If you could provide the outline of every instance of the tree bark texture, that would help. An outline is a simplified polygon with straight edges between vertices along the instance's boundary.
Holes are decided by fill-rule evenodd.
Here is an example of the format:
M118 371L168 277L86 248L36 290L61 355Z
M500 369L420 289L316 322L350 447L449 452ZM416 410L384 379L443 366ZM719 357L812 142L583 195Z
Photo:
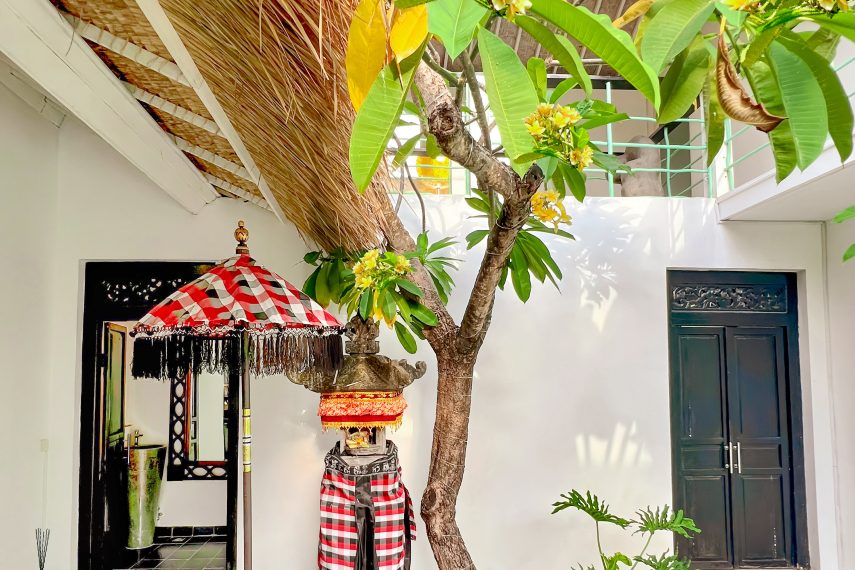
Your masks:
M489 149L475 141L464 127L462 116L442 77L423 62L416 71L415 82L424 101L429 131L435 136L444 154L475 174L480 190L497 192L504 200L502 210L487 239L486 250L460 326L456 324L441 301L427 272L416 262L413 279L426 293L422 301L438 315L438 326L425 329L425 335L437 358L438 376L436 412L428 482L421 502L421 513L426 525L426 532L439 570L465 570L476 568L456 521L456 503L463 480L468 437L474 367L489 325L498 284L516 237L529 215L531 198L543 181L543 172L535 165L522 177L494 157ZM398 251L414 250L413 240L395 213L390 203L383 213L386 223L385 235L390 247Z

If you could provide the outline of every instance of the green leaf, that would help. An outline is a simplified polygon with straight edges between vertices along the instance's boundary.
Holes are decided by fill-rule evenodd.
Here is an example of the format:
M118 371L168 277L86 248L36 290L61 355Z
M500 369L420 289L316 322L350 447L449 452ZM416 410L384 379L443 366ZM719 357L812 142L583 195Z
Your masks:
M827 29L821 28L812 32L804 32L806 46L830 62L834 59L840 39L840 35Z
M321 251L312 251L304 255L303 261L308 264L315 265L319 259L322 253Z
M530 277L528 264L524 254L519 247L514 246L511 251L510 258L510 269L512 284L518 296L524 303L530 298L532 284Z
M362 293L359 300L359 316L364 320L368 320L373 312L373 296L370 289L365 289Z
M855 43L855 12L848 12L839 12L832 16L821 15L811 16L806 19L814 22L823 28L836 33Z
M412 282L405 279L396 279L394 282L399 288L408 292L418 297L423 297L423 292L419 286Z
M672 0L663 6L647 26L641 45L641 51L642 59L652 67L655 71L659 72L682 51L688 46L697 35L715 7L713 0Z
M428 134L426 138L426 143L425 152L430 158L435 159L441 155L442 151L435 136L432 134Z
M741 28L748 15L748 11L737 10L729 6L723 2L716 2L715 6L717 11L724 17L729 25L739 28Z
M708 74L708 78L704 87L704 118L707 131L706 135L707 153L707 166L711 165L724 142L724 126L725 114L721 106L718 96L716 85L716 79L715 70L711 69Z
M526 64L526 68L532 83L540 101L546 101L547 75L545 62L543 59L536 57L530 57Z
M429 32L439 37L446 49L451 60L457 58L470 43L481 18L487 13L487 9L473 0L436 0L428 6L429 26Z
M615 173L619 171L628 171L631 169L617 157L613 155L600 152L601 151L594 151L593 158L594 163L611 173Z
M851 155L853 148L852 132L855 125L855 119L848 96L839 78L826 59L811 50L802 43L799 38L788 35L779 40L783 46L802 59L812 72L818 84L825 99L827 114L829 118L828 127L829 133L837 149L842 163Z
M466 236L467 245L467 249L471 249L489 235L489 230L475 230Z
M781 32L783 28L773 28L764 31L758 34L743 53L742 65L745 67L750 67L760 59L765 53L767 49L772 42Z
M844 254L843 259L844 262L851 260L855 255L855 243L848 248Z
M532 0L532 10L577 40L601 58L646 97L658 111L660 103L659 81L655 72L639 58L631 38L626 32L614 28L607 15L595 14L586 8L575 6L563 0Z
M606 523L615 525L625 529L631 524L631 521L613 514L609 510L609 505L599 499L596 495L592 495L588 490L584 496L575 489L561 495L564 500L553 503L552 515L568 508L574 508L587 514L596 522Z
M321 271L321 267L318 267L312 272L305 282L303 286L303 292L311 298L317 300L316 285L317 280L319 272Z
M478 38L486 84L486 90L506 154L512 162L513 169L522 174L527 168L527 164L516 162L516 157L533 150L533 140L526 128L524 119L535 110L538 104L538 98L526 71L514 50L502 40L484 28L478 28Z
M397 305L395 297L390 290L384 290L381 295L381 309L383 314L386 319L390 320L394 318L397 312Z
M769 48L770 60L779 86L784 107L795 144L798 168L804 169L816 160L822 151L828 134L828 118L824 97L819 84L807 64L799 57L788 50L776 41Z
M407 140L399 147L394 156L392 163L392 168L395 169L400 167L405 162L407 157L411 154L417 144L422 137L421 132Z
M469 206L477 211L484 213L489 213L489 204L479 198L470 197L465 199L466 202Z
M575 199L581 203L584 199L586 195L586 188L584 176L576 168L569 164L562 161L563 162L559 162L558 168L568 185Z
M396 321L394 325L396 334L399 341L406 351L411 354L415 354L417 350L417 345L415 339L405 325Z
M326 307L328 306L331 300L331 295L328 284L329 282L329 275L332 267L331 263L327 262L322 264L315 283L316 300L321 306Z
M423 323L428 326L435 326L438 322L436 315L432 310L420 303L411 303L410 306L411 312L414 317Z
M771 113L780 116L784 116L785 112L778 82L773 71L765 61L759 61L750 68L743 68L753 91L759 102ZM776 166L776 179L779 183L790 174L796 167L796 149L789 121L784 121L768 134Z
M589 97L592 90L592 83L579 54L575 47L565 36L557 35L531 17L519 15L515 18L514 23L528 33L551 54L555 57L571 77L583 87Z
M549 97L549 103L553 104L557 103L566 92L574 88L579 82L574 78L567 78L558 83L558 84L552 91Z
M395 0L395 7L400 9L404 9L436 1L437 0Z
M850 206L836 215L833 219L835 223L842 223L850 219L855 218L855 206Z
M685 112L690 108L697 98L707 79L713 60L705 41L698 37L691 45L680 53L670 67L662 83L662 105L658 119L659 124L666 124L682 117Z
M391 64L387 65L375 80L364 101L355 119L350 142L349 159L352 176L359 191L364 191L368 186L379 165L402 111L404 100L413 78L415 67L412 63L414 57L421 58L422 48L402 63L403 74L398 78Z
M587 130L591 130L598 127L617 122L628 120L629 116L625 113L611 113L613 114L604 115L588 119L578 125Z

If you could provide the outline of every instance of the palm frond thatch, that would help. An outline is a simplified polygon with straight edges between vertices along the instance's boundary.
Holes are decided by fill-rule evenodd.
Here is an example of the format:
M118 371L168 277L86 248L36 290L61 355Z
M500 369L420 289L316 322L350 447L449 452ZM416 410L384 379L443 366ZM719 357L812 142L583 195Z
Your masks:
M348 147L354 112L348 99L344 65L348 30L353 8L349 0L220 0L214 3L191 0L161 0L161 3L198 66L267 181L285 213L302 234L327 249L340 245L352 249L376 245L382 230L383 201L388 201L383 185L388 178L384 172L377 176L374 185L361 195L355 190L348 167Z

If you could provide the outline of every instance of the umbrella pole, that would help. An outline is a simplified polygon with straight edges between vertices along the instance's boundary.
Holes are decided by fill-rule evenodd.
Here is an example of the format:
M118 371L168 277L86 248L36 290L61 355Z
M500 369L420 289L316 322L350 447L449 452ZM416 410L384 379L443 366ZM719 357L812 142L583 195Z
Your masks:
M243 446L243 495L244 563L243 570L252 570L252 499L251 476L251 442L252 438L251 421L250 376L250 348L248 332L244 331L241 337L242 365L241 382L242 386Z

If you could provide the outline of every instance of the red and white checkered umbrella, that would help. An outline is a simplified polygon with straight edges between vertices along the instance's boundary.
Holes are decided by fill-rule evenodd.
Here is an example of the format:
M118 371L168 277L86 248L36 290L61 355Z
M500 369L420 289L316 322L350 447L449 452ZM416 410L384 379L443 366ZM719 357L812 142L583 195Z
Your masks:
M137 323L131 334L136 335L132 371L134 376L164 379L180 378L204 370L240 375L242 388L242 412L244 508L244 570L252 570L250 373L263 374L302 371L313 368L337 371L343 359L341 336L344 327L333 316L282 277L258 264L250 257L246 242L250 234L240 221L234 237L238 240L237 255L223 262L194 281L177 290L156 306Z
M180 288L146 314L134 328L134 333L155 336L166 334L179 334L203 336L215 336L245 329L252 335L280 332L318 334L341 333L341 325L334 316L282 277L260 265L246 253L228 259L194 281ZM281 329L298 329L290 332Z

